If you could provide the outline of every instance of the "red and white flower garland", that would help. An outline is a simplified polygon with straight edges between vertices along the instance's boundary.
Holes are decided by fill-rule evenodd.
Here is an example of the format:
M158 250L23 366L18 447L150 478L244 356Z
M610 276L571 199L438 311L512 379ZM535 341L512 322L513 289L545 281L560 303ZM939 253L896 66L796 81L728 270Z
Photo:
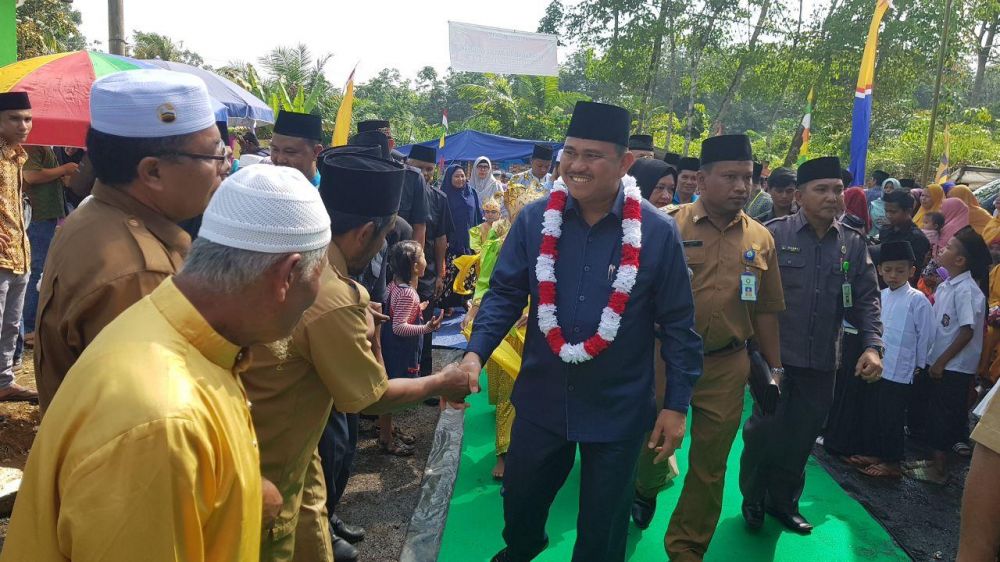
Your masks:
M617 335L623 314L637 278L641 245L641 193L633 178L626 175L622 180L625 199L623 208L621 260L612 286L613 290L607 305L603 310L597 332L582 342L571 344L566 341L557 320L555 263L558 255L558 244L561 234L562 218L569 191L561 178L555 182L543 217L542 240L535 268L539 286L538 325L553 352L567 363L582 363L592 359L608 348Z

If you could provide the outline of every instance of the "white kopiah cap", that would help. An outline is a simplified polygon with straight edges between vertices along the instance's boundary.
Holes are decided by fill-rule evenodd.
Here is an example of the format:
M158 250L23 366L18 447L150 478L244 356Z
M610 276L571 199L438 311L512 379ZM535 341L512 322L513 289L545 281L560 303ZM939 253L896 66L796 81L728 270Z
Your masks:
M193 75L159 69L143 69L114 73L97 80L92 85L90 102L91 126L99 132L129 138L155 138L193 133L215 126L215 117L211 100L204 81Z
M227 247L263 253L284 253L303 252L320 249L328 245L331 239L330 219L318 191L298 170L284 167L258 165L242 169L225 179L211 200L205 212L198 236Z

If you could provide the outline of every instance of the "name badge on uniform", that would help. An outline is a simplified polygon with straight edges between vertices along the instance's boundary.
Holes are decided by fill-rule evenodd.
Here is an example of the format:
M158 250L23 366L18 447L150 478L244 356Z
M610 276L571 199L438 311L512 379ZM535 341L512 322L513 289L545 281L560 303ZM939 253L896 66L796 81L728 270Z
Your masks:
M752 272L745 272L740 275L741 283L741 300L745 302L757 302L757 278Z
M842 286L843 308L853 308L853 295L851 283L845 282Z

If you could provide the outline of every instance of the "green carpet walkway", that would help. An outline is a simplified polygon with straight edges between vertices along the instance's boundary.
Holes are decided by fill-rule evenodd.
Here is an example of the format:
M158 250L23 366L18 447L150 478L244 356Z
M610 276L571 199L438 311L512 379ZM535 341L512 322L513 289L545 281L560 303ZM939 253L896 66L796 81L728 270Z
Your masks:
M794 562L904 561L909 559L877 521L853 499L811 458L807 468L807 484L800 510L816 527L812 535L804 537L785 531L769 516L762 531L750 535L745 529L739 512L741 500L738 485L739 457L742 451L742 437L738 435L730 457L721 520L705 560L751 562L772 560ZM501 534L503 524L500 485L492 480L491 472L494 462L494 408L488 404L483 376L483 392L470 398L471 407L466 411L461 463L451 502L438 560L442 562L465 562L487 560L503 546ZM536 559L540 562L565 562L570 560L576 534L577 494L580 473L576 467L551 508L547 529L550 539L549 548ZM630 524L628 558L633 561L661 561L666 559L663 542L666 526L682 486L680 478L659 495L656 517L649 529L642 531ZM686 474L687 452L686 446L677 454L682 477ZM744 413L749 412L749 398Z

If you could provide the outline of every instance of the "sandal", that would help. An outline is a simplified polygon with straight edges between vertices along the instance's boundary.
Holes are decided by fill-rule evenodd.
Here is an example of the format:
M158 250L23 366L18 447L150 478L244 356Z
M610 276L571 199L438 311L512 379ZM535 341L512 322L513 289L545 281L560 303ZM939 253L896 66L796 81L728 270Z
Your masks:
M965 457L970 457L972 453L972 449L969 445L963 442L959 442L954 444L953 451L960 456Z
M939 475L931 467L919 467L921 468L904 469L903 473L907 476L915 480L935 484L941 486L946 485L948 478L947 474L943 475Z
M414 445L417 440L415 436L411 434L407 433L403 431L397 427L393 427L393 436L401 442L406 445Z
M921 460L909 461L903 461L901 465L904 470L907 469L925 468L933 465L932 461L928 459Z
M379 448L383 453L399 457L408 457L413 455L415 451L414 447L405 444L395 439L391 444L379 441Z
M860 455L853 455L849 457L840 457L846 463L859 468L863 468L880 463L878 458Z
M38 403L38 395L37 391L15 385L11 385L12 392L9 393L0 397L0 402L21 402Z
M883 462L865 467L858 467L857 470L864 475L875 478L899 479L902 475L901 471L897 469L888 467Z

